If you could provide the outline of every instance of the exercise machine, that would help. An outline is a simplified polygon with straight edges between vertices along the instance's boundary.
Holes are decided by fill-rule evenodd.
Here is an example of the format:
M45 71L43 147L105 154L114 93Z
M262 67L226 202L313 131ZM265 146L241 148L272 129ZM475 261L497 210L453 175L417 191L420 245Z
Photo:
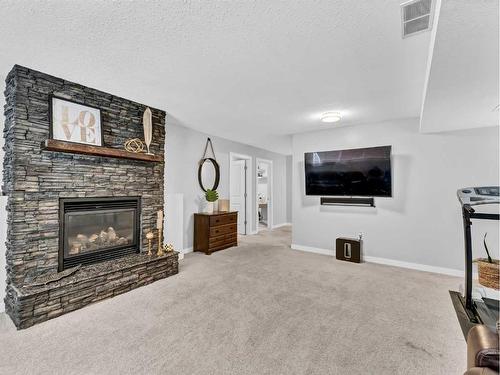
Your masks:
M489 186L485 187L470 187L457 190L457 196L462 208L465 249L465 275L464 296L460 292L450 291L450 295L463 333L466 339L470 328L477 324L486 324L491 330L496 330L497 323L499 319L499 300L485 297L478 299L472 299L472 279L473 275L472 258L472 244L471 233L472 219L483 220L499 220L499 213L487 213L477 212L473 207L492 204L500 204L500 188L497 186Z

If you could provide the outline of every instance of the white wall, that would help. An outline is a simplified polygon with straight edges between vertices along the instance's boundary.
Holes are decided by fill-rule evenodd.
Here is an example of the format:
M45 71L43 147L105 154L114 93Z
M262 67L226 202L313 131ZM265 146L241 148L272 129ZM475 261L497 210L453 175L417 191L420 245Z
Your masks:
M197 180L198 163L202 155L208 135L171 122L167 114L166 139L165 194L183 193L184 197L184 249L192 248L193 244L193 214L200 211L203 205L204 197ZM274 198L273 210L274 226L287 222L286 173L286 156L210 135L212 141L221 173L221 177L218 189L220 198L229 198L229 152L250 155L253 159L251 174L254 184L252 189L254 193L250 200L251 216L249 220L251 232L256 231L255 211L256 203L255 193L256 189L255 174L256 158L268 159L273 161L273 192ZM164 210L169 211L167 205Z
M293 170L293 159L292 155L287 155L286 160L286 183L287 211L287 223L291 223L292 221L292 198L293 192L292 194L293 188L292 172Z
M499 184L499 157L498 127L436 134L419 134L418 119L359 126L348 126L335 129L294 135L293 141L293 244L297 247L309 247L326 250L333 254L334 242L338 236L357 236L359 232L364 232L364 254L368 256L458 270L463 270L463 235L460 206L455 192L459 187ZM320 206L318 197L305 196L303 164L304 152L319 151L376 146L392 144L393 198L376 198L376 208ZM489 232L490 245L498 259L498 222L480 221L473 224L475 254L483 256L481 237L485 230Z

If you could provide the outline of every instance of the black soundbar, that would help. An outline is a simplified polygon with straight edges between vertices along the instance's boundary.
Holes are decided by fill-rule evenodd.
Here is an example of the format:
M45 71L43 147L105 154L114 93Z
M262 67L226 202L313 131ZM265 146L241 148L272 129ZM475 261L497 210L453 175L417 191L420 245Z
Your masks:
M374 197L321 197L320 200L321 205L331 205L352 206L364 206L375 207Z

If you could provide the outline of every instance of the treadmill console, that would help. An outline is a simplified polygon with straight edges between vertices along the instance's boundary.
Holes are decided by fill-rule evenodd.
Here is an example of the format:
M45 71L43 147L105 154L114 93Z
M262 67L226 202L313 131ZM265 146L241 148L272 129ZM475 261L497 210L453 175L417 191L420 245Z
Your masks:
M485 187L470 187L464 188L457 190L457 196L461 204L463 205L467 204L471 206L473 205L477 205L495 203L500 203L500 190L499 186L487 186Z

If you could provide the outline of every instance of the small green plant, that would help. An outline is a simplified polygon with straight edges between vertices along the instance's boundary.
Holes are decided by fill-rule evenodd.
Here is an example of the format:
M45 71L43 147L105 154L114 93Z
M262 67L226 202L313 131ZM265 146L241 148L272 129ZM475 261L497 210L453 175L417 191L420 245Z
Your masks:
M206 200L209 202L213 202L217 201L218 197L218 195L217 191L209 189L207 189L205 195Z

